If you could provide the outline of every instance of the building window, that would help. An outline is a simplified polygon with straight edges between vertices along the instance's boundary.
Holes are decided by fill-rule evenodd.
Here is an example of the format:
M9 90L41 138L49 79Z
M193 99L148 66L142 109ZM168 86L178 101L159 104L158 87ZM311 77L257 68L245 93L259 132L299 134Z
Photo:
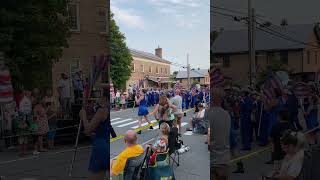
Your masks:
M282 64L288 65L288 51L284 51L280 52L280 59Z
M144 65L140 65L141 71L142 72L144 72Z
M310 64L310 51L307 51L307 64Z
M180 83L182 83L182 79L180 79Z
M168 75L167 69L166 67L164 70L166 75L167 73Z
M160 74L164 73L163 72L163 68L160 68Z
M156 72L158 75L159 71L158 67L156 67L156 68Z
M80 31L80 21L79 16L80 18L79 11L79 4L68 4L68 20L69 26L71 31Z
M149 73L152 73L152 68L153 67L149 66Z
M223 67L230 67L230 57L228 56L224 56L223 59Z
M200 82L201 78L199 76L198 79L197 79L200 84Z

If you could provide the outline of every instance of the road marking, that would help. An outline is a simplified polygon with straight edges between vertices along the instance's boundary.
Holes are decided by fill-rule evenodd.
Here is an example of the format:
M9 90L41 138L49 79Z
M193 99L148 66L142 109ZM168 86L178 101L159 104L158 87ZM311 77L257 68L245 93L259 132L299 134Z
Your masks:
M138 123L138 120L128 123L117 126L118 127L124 127L129 125L132 124Z
M113 125L118 124L132 120L132 118L128 118L128 119L123 120L112 123L110 124Z
M122 118L115 118L110 121L112 122L120 119Z
M181 128L182 127L188 124L187 122L182 122L181 124Z
M147 121L146 123L144 123L140 126L145 126L149 124ZM135 129L139 128L139 126L138 126L134 126L130 128ZM156 120L152 120L151 123L157 122L156 121Z
M193 132L192 131L188 131L183 134L184 135L189 135L187 136L193 135Z

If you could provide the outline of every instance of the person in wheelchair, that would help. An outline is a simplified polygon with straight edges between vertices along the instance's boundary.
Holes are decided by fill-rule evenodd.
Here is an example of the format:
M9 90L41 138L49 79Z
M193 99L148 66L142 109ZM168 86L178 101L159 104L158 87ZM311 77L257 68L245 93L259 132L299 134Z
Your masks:
M304 152L299 145L299 141L298 134L297 132L293 132L289 130L285 132L283 137L281 139L281 144L282 148L286 154L281 164L280 169L274 171L271 176L265 176L264 179L281 180L296 180L300 174L300 173L302 169L304 156Z
M189 128L185 129L188 131L193 131L197 124L201 123L201 121L205 119L203 119L205 115L205 110L206 110L203 104L201 103L199 103L198 107L199 111L195 113L193 117L190 118L189 123Z

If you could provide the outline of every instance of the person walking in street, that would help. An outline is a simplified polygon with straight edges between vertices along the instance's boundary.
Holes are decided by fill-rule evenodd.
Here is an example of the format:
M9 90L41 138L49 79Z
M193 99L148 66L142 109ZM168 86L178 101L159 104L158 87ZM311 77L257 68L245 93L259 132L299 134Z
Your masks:
M140 91L136 97L135 98L136 103L139 105L138 115L139 117L138 122L139 120L138 124L139 123L138 127L141 128L142 124L143 117L144 117L146 121L147 121L149 125L151 124L151 122L148 118L147 115L149 114L147 104L147 98L145 97L146 91L144 90L140 90ZM153 128L151 125L149 128L149 129L153 129ZM139 133L137 134L141 134L141 130L137 132Z
M182 106L182 97L180 95L180 90L181 89L177 88L175 90L175 95L171 100L171 104L172 104L177 107L176 108L174 111L175 119L174 123L178 126L179 130L179 134L181 134L182 129L181 128L181 123L183 115Z
M252 138L250 136L250 132L252 125L251 119L251 115L253 107L253 103L250 97L249 98L249 93L250 92L246 91L244 92L244 96L240 103L241 110L240 121L240 127L242 143L242 150L247 150L245 151L251 150L251 142Z
M108 99L109 94L104 94L99 100L95 115L93 117L90 121L87 119L87 115L85 110L86 109L82 108L79 114L81 120L83 124L85 130L85 134L92 138L92 148L89 166L89 170L92 174L90 180L104 180L107 172L109 174L109 147L110 135L108 123L109 110L107 105Z

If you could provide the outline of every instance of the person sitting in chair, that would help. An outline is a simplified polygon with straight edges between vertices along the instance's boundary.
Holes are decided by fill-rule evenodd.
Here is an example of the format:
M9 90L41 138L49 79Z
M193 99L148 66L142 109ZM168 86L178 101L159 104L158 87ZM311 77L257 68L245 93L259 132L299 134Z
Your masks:
M280 169L274 172L270 179L279 180L295 180L299 175L302 169L303 162L304 156L304 152L299 146L299 137L297 132L295 132L287 131L284 135L281 140L281 145L286 154L285 157L282 162L281 165Z
M119 154L116 160L112 160L111 163L111 167L110 176L116 176L120 174L121 173L123 173L127 160L132 157L136 157L144 153L144 150L142 146L137 144L137 134L135 131L131 130L127 131L125 136L124 139L126 145L126 149Z
M168 141L169 140L164 137L161 137L156 143L157 146L156 147L152 146L153 147L157 149L154 149L154 153L150 156L150 159L149 163L151 166L155 165L156 161L156 158L159 153L166 153L167 149Z
M198 106L199 111L197 113L196 112L194 116L190 118L189 123L189 128L185 129L188 131L193 131L194 125L199 122L199 120L204 118L205 112L205 108L203 104L201 102Z

